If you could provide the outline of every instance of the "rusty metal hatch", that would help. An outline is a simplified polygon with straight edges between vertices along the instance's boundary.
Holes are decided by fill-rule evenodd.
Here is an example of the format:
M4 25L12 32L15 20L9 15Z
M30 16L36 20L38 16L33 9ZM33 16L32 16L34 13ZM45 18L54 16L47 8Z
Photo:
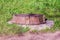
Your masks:
M45 15L39 14L15 14L14 16L13 14L13 19L11 19L15 21L13 22L17 24L22 24L27 25L25 24L30 25L36 25L45 23Z

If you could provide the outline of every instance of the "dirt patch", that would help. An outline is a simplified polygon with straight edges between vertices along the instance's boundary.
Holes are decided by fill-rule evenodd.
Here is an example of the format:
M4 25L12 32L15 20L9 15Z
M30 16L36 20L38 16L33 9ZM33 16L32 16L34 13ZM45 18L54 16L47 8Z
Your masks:
M17 35L9 36L0 36L0 40L60 40L60 31L57 31L53 33L42 33L36 34L26 33L22 36Z

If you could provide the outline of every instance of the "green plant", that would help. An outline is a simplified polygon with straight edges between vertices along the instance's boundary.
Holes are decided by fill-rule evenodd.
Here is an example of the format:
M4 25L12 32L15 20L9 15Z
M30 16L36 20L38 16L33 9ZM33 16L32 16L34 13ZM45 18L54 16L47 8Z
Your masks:
M50 19L55 21L55 25L54 26L51 30L59 30L60 28L60 0L0 0L0 33L3 34L9 34L10 33L11 34L20 33L21 30L22 33L22 31L25 32L26 32L27 29L25 28L23 28L20 30L20 27L19 27L15 24L9 25L11 24L7 24L7 22L11 19L13 14L21 14L21 13L25 14L26 12L26 14L30 13L34 13L35 15L35 13L42 14L46 15L47 19ZM19 31L18 31L18 30L19 30Z

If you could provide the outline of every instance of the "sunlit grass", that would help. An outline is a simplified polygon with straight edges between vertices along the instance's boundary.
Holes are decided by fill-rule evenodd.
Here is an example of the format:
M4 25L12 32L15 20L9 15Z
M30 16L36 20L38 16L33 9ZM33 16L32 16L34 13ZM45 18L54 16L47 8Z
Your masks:
M15 24L10 25L10 24L7 23L12 17L13 14L17 14L26 13L27 14L28 13L32 13L45 14L48 19L53 20L54 20L55 24L53 28L49 29L53 31L54 30L59 30L60 28L60 0L0 0L0 33L2 34L6 33L4 34L13 34L22 32L26 32L28 30L26 29L22 29Z

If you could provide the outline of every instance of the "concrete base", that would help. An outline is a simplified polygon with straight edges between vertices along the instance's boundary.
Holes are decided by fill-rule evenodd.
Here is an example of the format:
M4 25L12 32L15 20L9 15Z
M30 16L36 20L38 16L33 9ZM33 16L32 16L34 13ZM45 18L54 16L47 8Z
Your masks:
M49 28L53 27L54 23L55 22L51 20L47 20L45 24L35 25L19 25L17 26L28 27L32 30L36 29L34 30L40 30L48 28L51 29Z
M45 24L35 25L22 25L18 24L18 26L24 27L28 27L32 30L36 29L34 30L40 30L48 28L51 29L49 28L53 27L54 23L55 22L51 20L47 20ZM10 21L7 23L12 24L14 24Z

